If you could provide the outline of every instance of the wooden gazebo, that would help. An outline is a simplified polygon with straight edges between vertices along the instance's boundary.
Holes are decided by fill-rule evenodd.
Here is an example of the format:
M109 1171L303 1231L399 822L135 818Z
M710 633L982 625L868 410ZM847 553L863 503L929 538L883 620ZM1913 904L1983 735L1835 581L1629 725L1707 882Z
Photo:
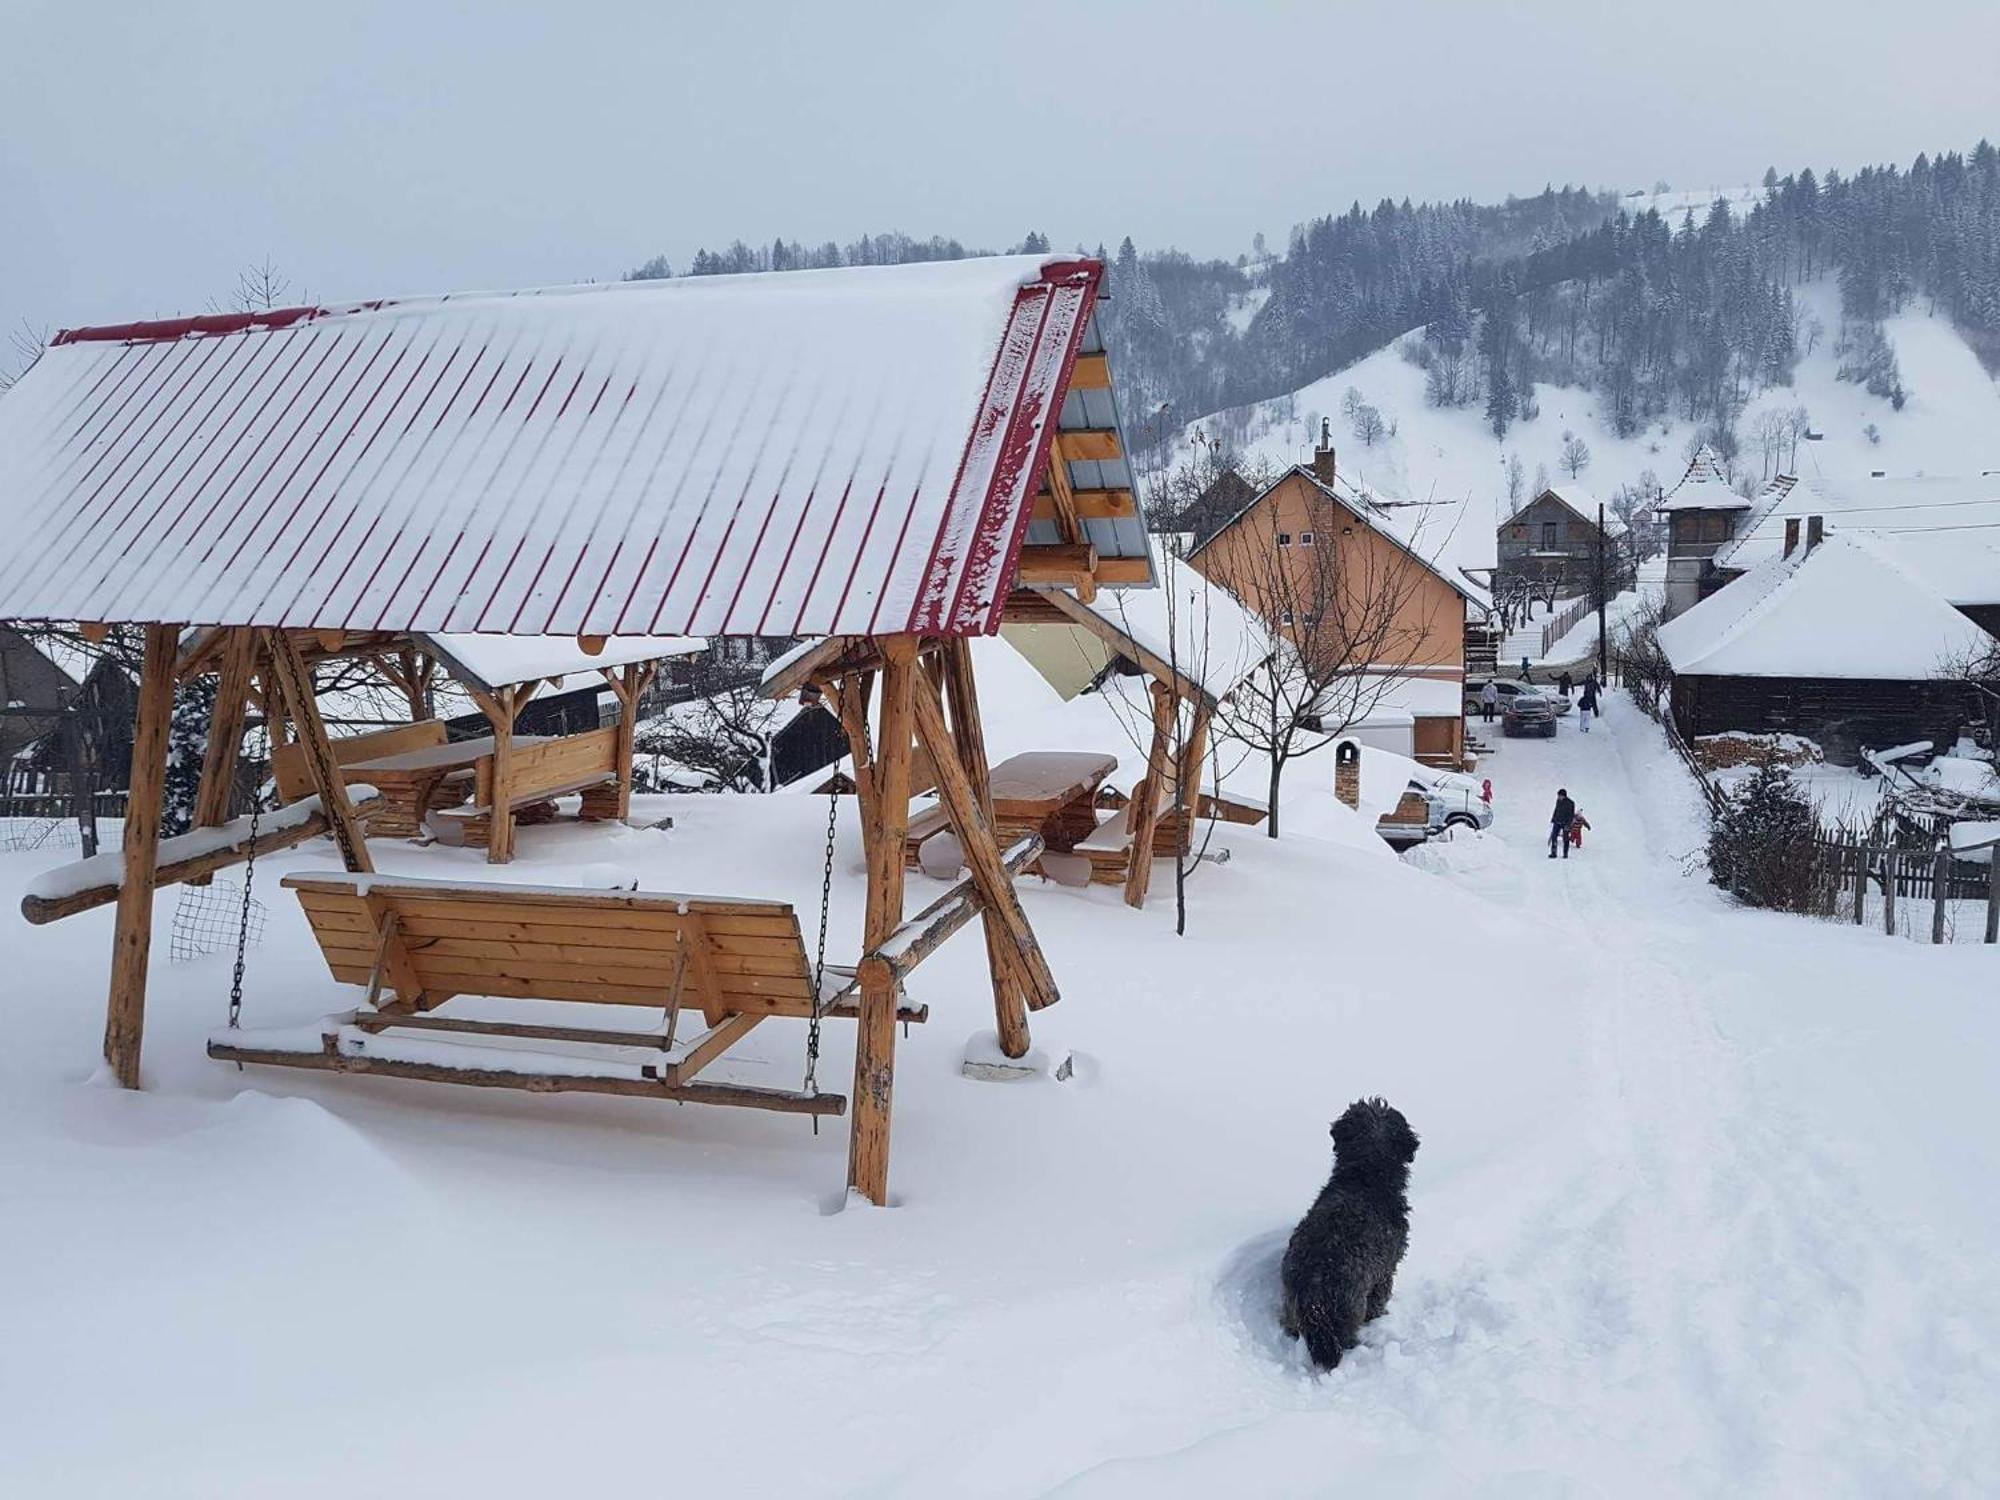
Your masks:
M885 1202L895 1027L901 978L972 914L984 921L1002 1046L1016 1057L1028 1048L1027 1011L1055 1002L1058 990L1010 880L1025 851L1001 851L984 804L984 744L965 637L995 631L1018 584L1062 585L1080 592L1152 581L1093 312L1102 267L1089 259L1009 257L939 265L696 279L195 318L64 332L0 405L0 513L13 547L0 566L0 619L145 627L130 805L120 865L105 1055L123 1085L137 1087L153 892L160 879L204 874L249 851L233 824L162 855L157 834L169 719L185 631L205 627L219 684L202 813L215 820L250 694L276 699L304 750L317 796L265 821L273 840L331 831L351 872L372 863L310 686L308 653L438 634L558 637L796 635L828 638L813 664L860 745L869 891L855 983L806 1010L858 1020L850 1185ZM912 748L926 748L972 875L962 889L905 921L901 849ZM500 1086L745 1102L683 1084L695 1056L641 1078L494 1075L360 1059L329 1036L325 1054L254 1059ZM415 1022L443 997L388 919L374 928L370 1026ZM703 989L714 1053L766 1013L799 1014L784 987L727 984ZM356 922L401 898L352 886ZM698 919L702 898L666 898L663 921Z

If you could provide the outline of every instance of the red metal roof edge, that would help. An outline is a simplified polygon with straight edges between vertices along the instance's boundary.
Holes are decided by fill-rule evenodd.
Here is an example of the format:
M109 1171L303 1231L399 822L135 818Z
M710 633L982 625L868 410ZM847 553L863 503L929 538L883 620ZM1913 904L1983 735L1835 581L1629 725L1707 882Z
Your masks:
M1008 499L1021 484L1023 475L1034 476L1049 462L1061 410L1102 279L1103 263L1089 257L1045 261L1039 278L1020 287L1010 320L1021 315L1027 302L1039 300L1044 320L1036 333L1036 348L1047 335L1046 312L1060 286L1081 284L1084 296L1067 337L1055 380L1048 391L1038 434L1030 447L1008 442L1003 434L1001 455L985 494L978 498L979 518L974 527L972 553L950 598L934 616L926 609L922 590L914 603L909 628L957 634L994 634L999 628L1008 588L997 589L990 609L983 614L968 614L962 610L964 584L975 569L999 554L1001 575L1012 580L1032 518L1032 488L1009 513ZM991 404L1001 372L1001 349L997 351L982 407ZM1018 394L1007 424L1010 434L1023 415ZM967 434L966 453L970 450L975 434Z
M311 305L93 326L60 330L51 341L52 346L97 342L149 343L174 341L193 336L228 334L253 330L278 330L339 312L378 309L391 304L384 299L336 308Z

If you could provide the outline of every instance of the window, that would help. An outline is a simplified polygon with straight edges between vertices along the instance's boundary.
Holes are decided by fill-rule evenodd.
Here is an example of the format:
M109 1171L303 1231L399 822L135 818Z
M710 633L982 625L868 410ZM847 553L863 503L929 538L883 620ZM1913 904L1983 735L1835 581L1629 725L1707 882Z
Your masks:
M1290 627L1294 625L1295 621L1293 612L1289 610L1285 610L1280 613L1280 625L1286 627Z
M1309 547L1315 545L1314 533L1311 531L1301 531L1298 537L1298 544L1303 547Z
M1544 522L1541 528L1542 535L1541 545L1544 550L1558 550L1559 546L1558 536L1560 522Z
M1305 623L1309 626L1316 626L1321 622L1322 616L1319 611L1311 611L1306 614L1305 619Z
M1291 533L1281 531L1277 533L1277 546L1280 548L1289 548L1292 544L1293 539Z

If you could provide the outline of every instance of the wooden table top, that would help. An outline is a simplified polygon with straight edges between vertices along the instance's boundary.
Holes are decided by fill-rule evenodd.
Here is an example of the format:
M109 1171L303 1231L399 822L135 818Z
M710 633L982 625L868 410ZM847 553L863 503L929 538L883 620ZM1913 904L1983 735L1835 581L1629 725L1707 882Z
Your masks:
M368 773L415 774L475 767L479 761L493 754L495 739L487 735L350 763L342 767L343 780L365 780ZM515 735L513 745L521 748L545 742L548 736Z
M1095 752L1035 751L1015 755L990 768L990 782L996 815L1018 818L1048 816L1092 792L1117 766L1116 756Z

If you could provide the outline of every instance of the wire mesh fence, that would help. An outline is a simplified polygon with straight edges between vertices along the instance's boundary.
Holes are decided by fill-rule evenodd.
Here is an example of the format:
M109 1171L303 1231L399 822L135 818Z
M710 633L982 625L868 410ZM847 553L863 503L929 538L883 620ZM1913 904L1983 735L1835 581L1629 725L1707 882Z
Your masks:
M207 886L180 885L171 926L170 961L180 964L234 950L241 933L252 947L263 939L267 910L261 899L249 898L246 922L244 885L239 881L217 876Z
M0 817L0 852L28 852L75 853L81 850L81 835L76 821L69 817L12 815ZM121 820L100 818L97 824L99 853L121 849Z

